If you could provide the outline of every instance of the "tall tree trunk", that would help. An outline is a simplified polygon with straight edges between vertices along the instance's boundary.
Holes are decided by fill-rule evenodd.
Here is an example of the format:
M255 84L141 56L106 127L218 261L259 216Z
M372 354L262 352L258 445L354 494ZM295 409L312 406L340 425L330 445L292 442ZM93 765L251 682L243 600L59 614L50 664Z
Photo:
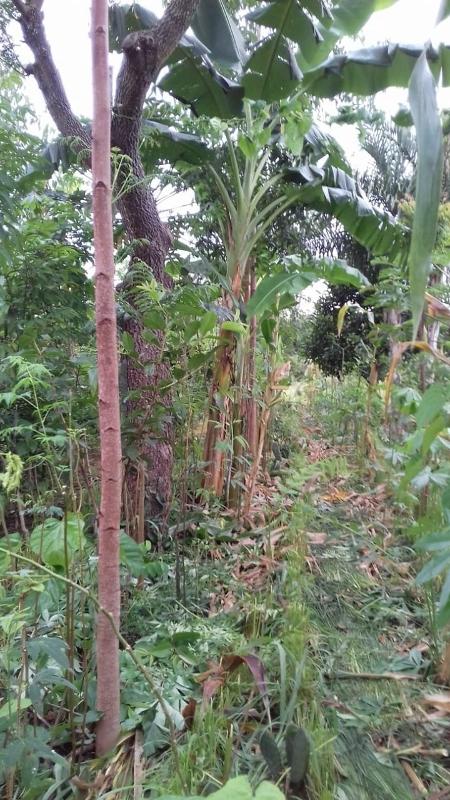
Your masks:
M132 336L138 360L125 357L126 388L132 398L127 403L127 417L132 420L134 428L139 432L136 447L139 455L138 460L145 468L145 520L164 522L167 514L171 495L172 457L172 423L170 413L171 393L159 394L157 384L170 377L170 367L163 357L163 336L161 332L154 332L155 343L151 344L145 341L138 317L129 316L122 324L122 329ZM145 264L159 283L167 289L172 288L172 281L163 268L171 240L167 227L160 220L152 192L144 185L139 185L127 192L120 200L119 207L130 243L134 243L132 264L123 284L122 290L124 297L131 307L135 307L133 268L136 264ZM127 489L132 505L137 503L139 492L136 480L137 468L134 462L126 470ZM126 140L120 143L116 138L115 143L132 159L134 178L138 181L143 174L137 148L134 153ZM156 425L154 417L161 418L161 424ZM150 533L146 524L146 533Z
M139 137L144 104L150 88L164 63L177 45L188 27L200 0L169 0L161 19L148 30L137 31L127 36L122 44L123 58L118 78L113 113L110 118L112 145L119 148L129 158L130 174L119 174L118 186L121 194L119 205L129 240L135 243L134 261L142 261L163 285L170 289L170 282L164 271L164 262L170 243L168 231L159 218L152 192L144 179L144 172L139 155ZM35 61L26 67L26 72L34 76L45 99L48 110L60 133L71 141L87 168L90 163L91 135L89 130L74 114L54 62L43 24L42 0L11 0L17 11L25 42L32 51ZM127 389L142 396L129 402L128 414L147 421L157 403L170 407L170 396L160 397L156 386L168 374L168 366L161 364L161 347L144 342L139 321L134 319L127 322L126 327L133 337L140 364L126 363ZM137 463L144 462L147 486L146 516L166 515L170 496L172 456L170 441L171 425L168 413L161 431L148 433L148 427L142 426ZM130 496L136 498L136 468L132 468L128 479ZM132 269L125 284L126 296L133 306ZM148 375L148 364L156 365L152 376ZM145 391L150 384L156 388Z
M168 57L187 27L199 0L171 0L161 21L150 31L141 31L128 35L123 43L123 62L118 76L112 123L112 145L126 156L129 169L123 169L118 181L121 197L118 205L133 252L132 264L123 286L124 296L131 306L135 306L133 271L135 263L145 264L159 283L167 289L172 288L172 281L165 271L165 261L171 242L169 231L160 219L153 194L145 179L145 173L139 151L139 142L143 107L151 82L155 79L164 60ZM145 465L145 520L164 522L168 514L171 494L173 456L172 451L172 424L170 409L172 400L169 393L159 394L158 384L170 376L170 367L162 358L162 336L158 331L155 344L146 343L138 318L130 318L122 326L132 336L138 361L126 360L127 389L133 398L128 401L127 414L139 431L138 462ZM139 493L136 481L137 471L136 464L131 464L127 472L128 495L136 505ZM157 408L163 409L162 422L156 429L152 417Z
M100 607L112 615L118 628L120 623L119 537L121 501L121 450L117 336L114 279L114 253L111 196L110 135L110 94L108 60L108 0L92 0L92 46L94 109L92 140L93 211L94 225L96 326L101 469L101 497L99 521L99 541L98 586ZM118 741L120 718L119 644L106 615L99 612L97 622L97 709L103 714L97 728L96 750L99 756L111 750Z

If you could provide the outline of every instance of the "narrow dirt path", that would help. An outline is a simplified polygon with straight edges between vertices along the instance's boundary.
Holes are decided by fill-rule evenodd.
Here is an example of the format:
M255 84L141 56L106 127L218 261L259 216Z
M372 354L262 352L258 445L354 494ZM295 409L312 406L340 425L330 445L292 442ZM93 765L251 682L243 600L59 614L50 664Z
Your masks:
M309 444L307 461L313 462L318 478L305 487L313 487L306 504L304 537L307 541L306 574L301 583L302 601L310 612L310 652L317 671L316 691L320 692L325 718L336 735L335 745L339 800L409 800L415 797L442 798L441 791L450 785L450 718L442 696L445 688L435 684L437 651L426 597L414 587L415 554L405 534L395 529L396 523L383 487L369 489L363 479L354 479L361 470L349 465L345 476L330 477L333 459L344 459L342 453L321 452L320 441Z

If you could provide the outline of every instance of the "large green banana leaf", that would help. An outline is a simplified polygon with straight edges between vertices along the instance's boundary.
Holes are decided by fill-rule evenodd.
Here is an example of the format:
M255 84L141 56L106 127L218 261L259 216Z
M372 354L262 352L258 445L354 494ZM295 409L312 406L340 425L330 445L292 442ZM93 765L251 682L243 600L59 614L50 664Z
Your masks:
M228 11L226 5L226 0L201 0L191 24L192 29L201 42L207 47L213 59L220 64L232 67L236 67L244 63L246 59L246 50L244 38L237 24Z
M287 96L301 87L303 71L310 70L307 84L312 86L320 76L320 69L316 76L311 69L324 61L340 38L357 33L374 11L391 5L397 0L344 0L332 5L325 0L273 0L252 10L249 15L251 20L269 30L269 35L256 45L250 55L246 53L243 37L236 22L228 12L225 0L202 0L192 23L195 36L185 35L168 62L169 69L160 82L160 86L191 107L194 113L229 118L242 114L242 95L271 102ZM156 16L140 3L124 4L114 3L110 10L110 40L112 49L119 50L123 39L130 32L151 27L156 22ZM215 62L235 69L235 79L221 74L215 67Z
M404 265L407 259L409 243L409 230L395 220L389 212L375 206L371 203L353 178L341 169L333 166L322 168L312 165L306 165L288 170L286 176L288 181L294 184L298 202L316 210L329 214L338 219L349 233L375 256L385 256Z
M156 120L145 119L142 126L141 154L146 170L159 161L167 161L173 164L184 162L194 165L198 165L212 159L214 155L212 150L196 135L183 132Z
M348 54L333 56L318 67L305 74L303 83L308 92L316 96L330 98L342 93L361 95L371 95L392 86L407 87L416 64L423 51L422 47L389 44L354 51ZM436 79L441 71L444 85L450 85L450 47L442 44L438 50L431 47L427 48L427 58L431 71Z
M442 184L444 149L442 127L436 94L436 85L424 52L417 62L411 78L409 93L412 114L416 130L417 150L416 200L409 258L409 268L411 303L413 319L413 340L417 336L422 316L426 289L432 265L432 255L436 239Z

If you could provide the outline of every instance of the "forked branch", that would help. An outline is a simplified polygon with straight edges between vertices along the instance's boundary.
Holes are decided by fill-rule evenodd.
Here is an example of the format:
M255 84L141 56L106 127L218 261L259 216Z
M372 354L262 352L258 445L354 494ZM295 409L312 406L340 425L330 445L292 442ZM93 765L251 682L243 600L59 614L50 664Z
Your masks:
M123 42L123 62L118 76L115 103L115 115L113 141L123 147L124 131L136 144L144 102L151 84L157 76L162 66L178 44L189 25L196 8L199 4L199 0L171 0L162 18L151 29L130 33Z
M19 13L19 22L21 26L25 42L32 51L35 61L25 69L29 74L33 74L45 99L48 110L57 128L62 135L77 140L82 147L91 148L90 134L73 112L67 97L60 75L54 62L49 44L45 34L42 10L43 0L32 0L28 2L21 0L12 0L14 6Z

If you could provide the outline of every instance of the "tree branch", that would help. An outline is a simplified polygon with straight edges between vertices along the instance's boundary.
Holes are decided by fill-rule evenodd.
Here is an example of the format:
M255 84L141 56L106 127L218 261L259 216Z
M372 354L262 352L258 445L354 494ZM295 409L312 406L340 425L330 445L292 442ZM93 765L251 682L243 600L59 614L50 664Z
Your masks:
M160 69L163 64L171 54L188 28L192 18L199 4L200 0L172 0L161 19L157 24L153 32L155 40L157 44L157 68Z
M142 110L150 86L157 76L163 64L171 54L187 29L200 0L171 0L162 18L150 30L138 31L128 35L123 42L123 61L117 80L117 84L113 126L113 142L123 149L125 132L132 146L137 146Z
M44 97L49 112L57 128L63 136L75 139L80 145L90 149L91 143L91 138L89 133L72 111L59 73L53 60L49 44L45 34L41 9L44 0L34 0L30 3L26 3L22 0L11 0L20 14L19 21L21 26L25 42L33 53L36 62L27 68L27 72L33 74Z

